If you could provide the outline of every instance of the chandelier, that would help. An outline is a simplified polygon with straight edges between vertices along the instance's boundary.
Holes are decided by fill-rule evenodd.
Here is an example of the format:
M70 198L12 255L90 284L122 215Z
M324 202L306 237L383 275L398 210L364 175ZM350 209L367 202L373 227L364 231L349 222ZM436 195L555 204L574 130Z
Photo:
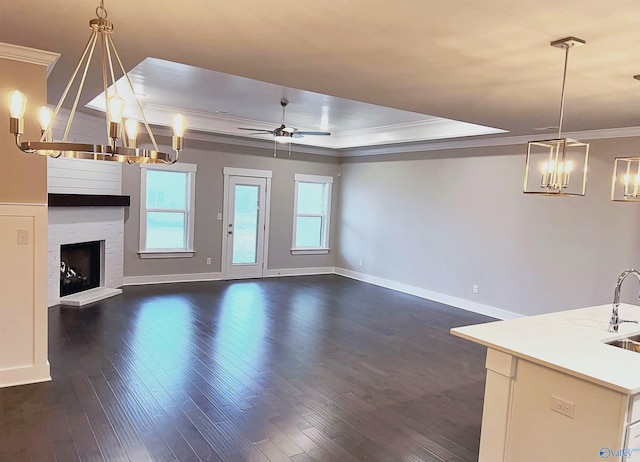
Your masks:
M640 202L640 157L616 157L614 161L614 170L612 178L611 197L611 201L628 202ZM634 75L633 78L640 81L640 75Z
M26 107L26 96L19 91L9 92L10 124L10 131L15 137L17 147L24 152L50 156L134 163L160 163L171 164L176 162L183 147L183 139L185 128L185 118L179 113L173 120L172 154L168 154L160 151L130 80L124 68L111 36L114 29L113 25L107 18L107 13L102 0L96 10L97 18L90 20L91 35L58 103L53 111L44 105L38 112L42 135L38 141L21 141L20 137L24 132L24 122L23 118ZM106 121L107 145L68 142L67 140L94 53L97 44L101 50L101 66L106 108ZM122 120L126 102L119 94L116 84L116 75L114 68L121 72L127 83L141 119L153 146L153 150L137 148L138 121L132 118ZM63 104L70 92L71 87L81 72L81 76L61 141L53 141L52 128Z
M550 43L551 46L565 50L565 58L557 139L528 142L523 191L526 194L538 194L562 196L585 196L586 190L589 144L562 137L562 127L564 112L565 89L569 49L585 45L586 41L573 37L567 37Z
M612 179L611 200L625 202L636 202L640 201L640 157L616 157L614 163L614 170Z

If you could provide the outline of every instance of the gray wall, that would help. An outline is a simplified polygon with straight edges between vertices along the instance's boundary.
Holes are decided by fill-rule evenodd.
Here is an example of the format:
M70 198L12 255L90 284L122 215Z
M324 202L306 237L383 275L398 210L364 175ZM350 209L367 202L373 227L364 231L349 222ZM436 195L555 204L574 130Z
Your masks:
M337 196L339 180L336 175L338 171L337 158L328 156L293 153L290 158L284 151L274 158L272 150L217 143L207 143L191 140L187 137L180 161L199 165L196 177L196 201L194 246L196 254L193 258L140 259L137 253L139 249L139 222L140 168L134 164L123 167L123 194L131 195L131 204L125 217L125 243L124 276L176 275L215 272L221 272L222 238L222 221L216 220L216 214L223 211L223 167L232 167L269 170L273 172L272 183L268 269L280 269L318 267L333 267L336 241L333 237L330 243L332 250L328 255L291 255L294 189L294 177L296 173L334 176L332 216L332 237L336 230ZM212 258L212 265L206 265L207 256Z
M522 195L525 146L459 150L399 155L400 160L387 156L348 158L341 167L342 174L340 195L338 267L527 315L611 302L615 278L627 267L640 265L640 204L613 203L608 199L614 155L636 155L638 139L592 141L587 196L583 198ZM473 284L479 284L479 295L472 294ZM637 281L628 281L629 286L637 292Z

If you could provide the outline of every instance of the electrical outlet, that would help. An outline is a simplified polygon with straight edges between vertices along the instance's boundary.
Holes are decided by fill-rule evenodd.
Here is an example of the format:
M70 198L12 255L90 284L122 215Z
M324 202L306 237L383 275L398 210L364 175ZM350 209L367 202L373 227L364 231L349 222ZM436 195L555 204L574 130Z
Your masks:
M473 292L474 294L478 294L479 292L479 285L475 284L474 286L473 284Z
M561 414L573 419L575 410L575 404L564 400L555 396L551 396L550 405L550 409Z
M212 258L210 257L209 256L206 260L206 264L209 265L213 264L212 263Z

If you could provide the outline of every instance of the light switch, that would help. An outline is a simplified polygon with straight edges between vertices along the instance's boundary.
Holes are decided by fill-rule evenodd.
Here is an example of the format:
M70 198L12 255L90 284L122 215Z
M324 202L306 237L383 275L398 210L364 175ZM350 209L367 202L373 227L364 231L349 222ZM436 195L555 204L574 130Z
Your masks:
M220 221L222 220L222 213L217 213L217 220Z
M17 232L17 244L22 244L20 245L29 244L29 230L22 229L18 229Z

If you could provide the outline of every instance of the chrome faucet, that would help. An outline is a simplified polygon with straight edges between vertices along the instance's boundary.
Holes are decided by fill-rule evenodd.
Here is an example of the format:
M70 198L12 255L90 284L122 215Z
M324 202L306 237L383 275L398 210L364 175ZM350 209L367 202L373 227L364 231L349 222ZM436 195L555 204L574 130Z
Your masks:
M638 280L640 283L640 272L635 269L628 269L619 276L615 287L611 318L610 318L608 330L610 332L618 332L619 325L625 322L638 323L638 321L623 320L619 319L618 313L618 309L620 302L620 292L622 283L629 274L633 274ZM639 294L639 300L640 298L640 292Z

